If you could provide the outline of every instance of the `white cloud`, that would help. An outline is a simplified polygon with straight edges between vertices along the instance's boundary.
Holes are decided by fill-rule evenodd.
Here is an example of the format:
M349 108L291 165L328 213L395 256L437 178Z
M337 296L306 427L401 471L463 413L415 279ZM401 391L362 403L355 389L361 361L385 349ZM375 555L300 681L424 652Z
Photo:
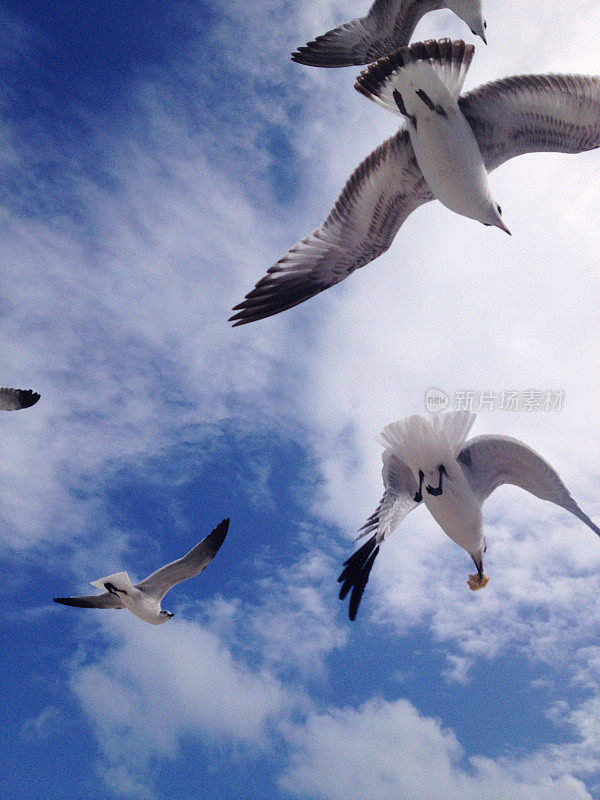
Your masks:
M72 677L72 688L86 714L93 724L103 758L99 768L103 778L116 794L144 798L150 790L149 767L155 757L176 757L180 741L190 737L204 744L218 740L225 746L242 745L250 752L260 751L268 745L271 726L298 701L272 674L261 668L253 670L233 658L226 645L216 634L196 623L175 619L158 630L139 624L139 620L124 614L120 617L113 615L105 630L115 642L99 659L75 668Z
M539 759L536 772L529 773L526 766L507 759L495 760L479 756L465 760L462 748L453 732L443 727L440 721L422 716L406 699L392 702L373 700L357 708L334 709L322 714L313 714L304 726L295 730L290 739L296 751L282 782L283 787L297 796L333 800L362 800L367 797L395 800L473 800L483 796L497 800L516 800L524 796L531 800L592 800L582 782L567 771L563 773L548 758ZM473 724L488 724L484 717Z

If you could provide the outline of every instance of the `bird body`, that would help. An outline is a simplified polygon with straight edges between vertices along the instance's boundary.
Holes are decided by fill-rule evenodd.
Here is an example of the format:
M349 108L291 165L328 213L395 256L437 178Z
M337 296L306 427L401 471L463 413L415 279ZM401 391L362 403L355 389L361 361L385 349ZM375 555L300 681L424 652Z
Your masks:
M208 565L224 541L229 525L229 519L225 519L206 537L184 556L158 569L142 581L133 586L127 572L122 571L91 582L91 584L104 591L101 595L60 598L54 598L54 602L77 607L127 609L142 620L155 625L161 624L172 618L174 614L161 608L161 600L173 586L198 574Z
M403 65L395 71L392 95L400 112L405 118L410 139L417 162L430 190L440 202L458 214L506 229L498 212L498 204L493 200L482 154L472 129L458 105L457 100L472 57L473 47L465 47L461 57L461 75L458 84L443 70L436 70L428 60L416 59L409 48L403 55ZM443 82L449 78L453 91Z
M417 414L386 426L377 440L396 457L404 461L414 475L422 501L445 533L468 552L475 561L481 557L485 546L481 508L456 458L475 419L475 414L450 415L434 417L433 422ZM437 492L437 485L441 485L441 492Z
M157 625L167 621L173 615L168 612L162 612L160 600L132 585L127 572L119 572L91 582L91 585L108 592L134 615L151 624Z
M578 505L552 466L526 444L507 436L484 435L465 440L476 415L467 411L453 411L426 417L415 415L386 426L377 440L384 446L382 474L385 490L378 507L362 528L358 538L373 534L346 562L338 580L342 583L340 600L351 591L349 614L354 619L372 567L381 544L409 512L423 502L447 535L469 553L477 569L477 575L469 575L467 583L472 590L482 589L490 579L483 571L483 558L486 548L482 517L482 506L489 494L502 484L513 484L572 513L600 536L600 529Z

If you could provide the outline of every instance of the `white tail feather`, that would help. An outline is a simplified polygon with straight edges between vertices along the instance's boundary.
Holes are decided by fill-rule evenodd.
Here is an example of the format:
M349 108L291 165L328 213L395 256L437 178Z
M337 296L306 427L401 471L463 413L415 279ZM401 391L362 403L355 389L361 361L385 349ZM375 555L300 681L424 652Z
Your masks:
M377 441L408 465L414 471L421 469L434 469L447 458L456 458L476 417L474 413L467 411L453 411L434 415L430 418L419 415L414 415L386 426L380 435L376 437Z
M100 589L105 590L105 583L111 583L115 588L126 591L131 588L133 588L127 572L119 572L91 582L91 585Z

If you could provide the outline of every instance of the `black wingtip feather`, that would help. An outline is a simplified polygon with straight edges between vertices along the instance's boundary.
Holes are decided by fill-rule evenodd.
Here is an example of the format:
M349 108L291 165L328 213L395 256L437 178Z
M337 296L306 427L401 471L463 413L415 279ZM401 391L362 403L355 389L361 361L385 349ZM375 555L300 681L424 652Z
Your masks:
M337 581L342 583L339 595L339 600L343 600L352 589L349 606L349 618L354 620L375 559L380 549L375 534L350 557L344 563L344 568Z
M32 406L39 401L41 395L33 390L29 389L30 390L19 390L19 399L22 408L27 408Z

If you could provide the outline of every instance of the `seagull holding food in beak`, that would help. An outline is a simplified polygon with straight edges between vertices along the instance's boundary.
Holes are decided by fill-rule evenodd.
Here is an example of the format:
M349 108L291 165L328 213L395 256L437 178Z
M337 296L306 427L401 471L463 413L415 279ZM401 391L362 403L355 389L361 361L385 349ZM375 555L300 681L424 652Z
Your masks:
M478 571L468 576L468 586L474 591L484 588L490 579L483 571L483 558L486 551L486 542L483 530L482 505L490 494L499 486L506 483L515 485L574 514L600 536L600 528L581 510L556 472L542 457L524 443L510 437L499 435L481 435L465 441L476 415L468 411L452 411L428 417L414 415L386 426L377 440L384 446L382 474L385 490L380 504L361 530L359 539L371 533L371 538L348 559L338 580L342 585L339 596L342 601L351 590L349 617L354 619L373 564L382 543L411 510L423 503L447 535L468 552Z

